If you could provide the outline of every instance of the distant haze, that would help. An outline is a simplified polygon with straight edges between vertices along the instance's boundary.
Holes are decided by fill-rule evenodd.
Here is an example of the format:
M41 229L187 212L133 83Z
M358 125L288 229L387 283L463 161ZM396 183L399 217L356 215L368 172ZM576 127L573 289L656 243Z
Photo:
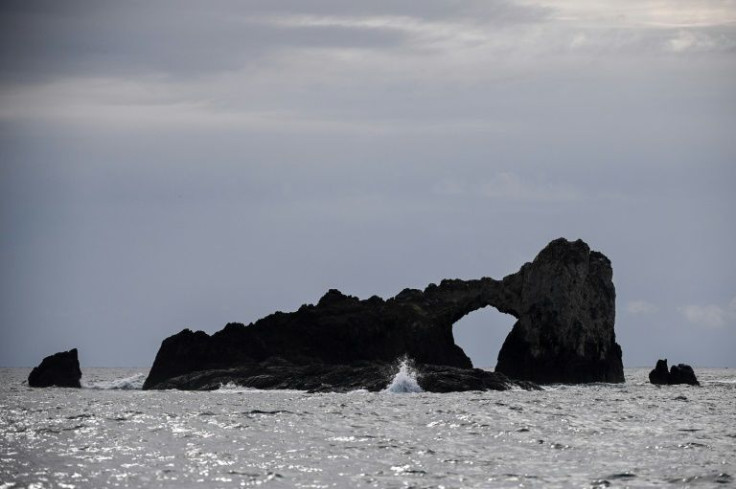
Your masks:
M214 332L230 321L251 322L277 310L290 311L317 300L330 287L361 297L394 295L406 287L421 288L445 278L501 277L517 270L555 237L580 238L612 259L617 293L617 333L626 366L653 366L658 357L699 366L736 366L736 4L732 1L478 1L456 2L232 1L5 1L0 4L0 366L32 366L53 352L79 347L82 366L150 366L162 339L186 327ZM491 366L514 319L494 311L477 311L457 324L455 334L476 365Z

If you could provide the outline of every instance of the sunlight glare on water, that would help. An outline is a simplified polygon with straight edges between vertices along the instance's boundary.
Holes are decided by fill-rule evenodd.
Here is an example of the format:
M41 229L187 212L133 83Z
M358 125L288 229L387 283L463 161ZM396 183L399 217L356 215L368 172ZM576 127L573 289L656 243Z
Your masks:
M412 395L357 391L346 394L312 394L296 391L261 391L231 388L212 392L150 391L122 388L142 378L146 372L114 369L85 369L86 389L31 389L23 385L28 369L3 369L0 406L0 487L52 487L73 488L126 487L186 487L204 483L209 487L384 487L648 487L674 484L704 487L733 485L735 472L733 447L736 442L736 376L732 370L698 369L703 387L673 386L660 388L649 384L644 369L627 369L627 385L554 386L541 391L475 392L440 394L413 391L409 366L400 369L392 385L403 385Z

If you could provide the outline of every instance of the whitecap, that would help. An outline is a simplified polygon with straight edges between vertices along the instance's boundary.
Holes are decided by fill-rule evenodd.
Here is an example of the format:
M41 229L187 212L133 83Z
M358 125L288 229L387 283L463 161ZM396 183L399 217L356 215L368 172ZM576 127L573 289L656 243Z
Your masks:
M106 381L101 381L90 383L84 383L83 388L102 390L140 390L142 388L147 376L145 373L139 373L128 377Z

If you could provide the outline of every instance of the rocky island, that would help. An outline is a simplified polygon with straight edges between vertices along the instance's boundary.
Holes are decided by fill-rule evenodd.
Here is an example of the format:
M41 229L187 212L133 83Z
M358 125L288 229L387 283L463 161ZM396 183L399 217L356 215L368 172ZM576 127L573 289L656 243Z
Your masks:
M143 389L214 389L227 382L246 387L303 389L312 391L381 390L387 386L397 371L397 360L407 358L413 363L419 385L426 391L442 392L464 390L506 389L515 386L531 389L537 383L624 382L622 351L615 338L615 291L610 260L580 240L572 242L561 238L550 242L532 262L524 264L519 271L500 280L485 278L473 280L447 280L427 286L424 290L406 289L387 301L377 296L362 300L331 289L314 305L304 305L293 313L277 312L250 324L230 323L213 335L187 329L163 340ZM489 306L518 318L500 350L495 373L473 368L470 360L454 341L452 326L468 313Z
M694 372L690 365L682 364L673 365L668 372L668 359L661 359L657 361L655 368L649 374L650 383L657 385L675 385L679 384L700 385Z
M44 358L40 364L31 371L28 378L28 385L31 387L66 387L81 388L80 380L82 375L78 359L78 350L75 348L65 352L59 352Z

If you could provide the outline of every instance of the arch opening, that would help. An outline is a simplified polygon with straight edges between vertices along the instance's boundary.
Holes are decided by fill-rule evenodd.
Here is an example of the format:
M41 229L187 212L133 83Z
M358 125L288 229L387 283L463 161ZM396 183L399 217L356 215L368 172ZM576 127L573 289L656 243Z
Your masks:
M454 341L465 353L470 359L474 367L488 369L496 366L499 351L517 319L512 315L503 313L491 306L487 306L470 313L454 323L452 329Z

